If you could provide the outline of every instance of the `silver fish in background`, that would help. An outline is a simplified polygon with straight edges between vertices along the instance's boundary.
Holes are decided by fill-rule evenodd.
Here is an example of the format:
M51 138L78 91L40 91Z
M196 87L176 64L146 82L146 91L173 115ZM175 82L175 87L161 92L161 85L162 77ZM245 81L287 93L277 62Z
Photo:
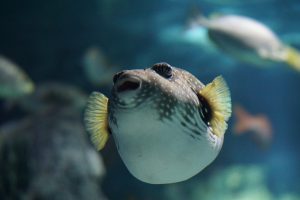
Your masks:
M0 98L7 99L15 99L31 93L34 91L34 84L24 71L18 66L4 57L0 55Z
M281 41L277 35L268 27L260 22L248 17L236 15L226 15L218 14L208 18L200 16L193 20L192 19L192 24L206 27L208 31L208 35L211 41L220 49L225 52L242 61L262 66L274 63L285 63L295 70L300 71L300 55L299 51Z
M138 179L147 183L158 184L174 183L186 180L197 174L212 162L218 155L223 143L224 134L227 128L227 122L231 114L231 100L229 90L223 78L220 76L206 86L190 73L184 70L173 67L166 63L158 63L147 69L121 71L112 78L114 83L110 99L98 92L94 92L90 95L85 112L85 125L93 143L99 151L105 146L110 134L113 135L119 153L128 170Z
M113 76L118 70L118 69L112 66L104 54L103 51L96 47L92 47L88 49L87 50L83 59L83 68L86 76L91 83L92 84L96 86L101 86L109 84Z

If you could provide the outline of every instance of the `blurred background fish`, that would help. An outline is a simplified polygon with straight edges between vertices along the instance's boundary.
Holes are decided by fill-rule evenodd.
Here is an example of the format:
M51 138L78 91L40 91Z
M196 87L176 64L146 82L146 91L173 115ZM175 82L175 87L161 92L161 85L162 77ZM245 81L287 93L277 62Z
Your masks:
M235 105L233 109L233 112L236 119L236 121L233 127L233 130L236 135L241 135L247 133L248 133L252 134L252 138L258 146L264 149L268 147L271 145L273 132L272 131L271 123L267 117L265 115L259 114L255 116L251 115L243 108L239 105Z
M34 90L34 84L30 78L28 76L23 70L23 69L18 66L3 56L0 55L0 98L5 99L15 99L29 94L33 92Z
M285 63L295 70L300 71L300 52L294 48L283 43L279 38L272 30L262 23L254 19L245 16L230 14L212 14L211 17L207 18L202 15L200 15L190 22L194 26L201 26L206 28L209 39L215 44L217 48L239 60L260 66L265 66L279 62Z
M113 66L103 52L103 51L96 47L91 47L86 50L83 60L83 68L86 76L89 82L95 86L106 86L111 82L113 75L121 68Z

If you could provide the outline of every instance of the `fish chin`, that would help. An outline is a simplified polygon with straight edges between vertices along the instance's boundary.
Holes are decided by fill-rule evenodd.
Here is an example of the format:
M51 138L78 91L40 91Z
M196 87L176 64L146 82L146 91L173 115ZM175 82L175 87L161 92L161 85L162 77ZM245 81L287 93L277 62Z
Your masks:
M132 153L129 154L122 152L124 149L122 142L119 144L121 147L121 152L119 151L121 157L124 163L131 174L138 179L144 182L151 184L168 184L180 182L184 181L194 176L200 172L210 164L216 158L219 153L220 148L212 148L207 141L203 140L204 141L198 141L198 145L192 145L185 150L178 150L168 151L173 146L164 145L162 149L161 146L153 144L153 149L147 149L147 151L143 151L143 147L137 147L138 151L136 154ZM181 153L183 157L181 157Z

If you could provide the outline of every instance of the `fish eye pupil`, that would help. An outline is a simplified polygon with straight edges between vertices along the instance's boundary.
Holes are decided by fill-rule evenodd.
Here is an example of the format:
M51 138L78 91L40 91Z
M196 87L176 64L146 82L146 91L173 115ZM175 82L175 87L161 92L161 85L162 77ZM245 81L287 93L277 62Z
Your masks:
M200 115L202 119L205 123L208 127L212 118L212 111L210 106L208 102L204 97L200 96L198 96L201 106L199 109Z
M165 78L171 78L172 76L172 69L171 65L167 64L169 63L164 63L165 62L161 63L158 63L152 66L152 70L153 70L160 75Z

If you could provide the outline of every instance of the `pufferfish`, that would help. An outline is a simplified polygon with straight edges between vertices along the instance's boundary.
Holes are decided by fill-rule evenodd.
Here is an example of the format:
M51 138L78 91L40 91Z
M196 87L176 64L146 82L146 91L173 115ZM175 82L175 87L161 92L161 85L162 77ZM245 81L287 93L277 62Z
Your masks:
M165 184L183 181L192 177L201 171L213 161L219 153L223 143L224 134L227 128L227 122L231 114L231 99L228 87L223 78L219 76L206 86L194 76L188 72L165 63L158 63L147 69L127 70L115 74L113 78L113 86L110 99L98 92L94 92L90 95L85 112L85 125L93 143L99 151L104 147L110 135L113 136L121 158L131 174L141 181L152 184Z

